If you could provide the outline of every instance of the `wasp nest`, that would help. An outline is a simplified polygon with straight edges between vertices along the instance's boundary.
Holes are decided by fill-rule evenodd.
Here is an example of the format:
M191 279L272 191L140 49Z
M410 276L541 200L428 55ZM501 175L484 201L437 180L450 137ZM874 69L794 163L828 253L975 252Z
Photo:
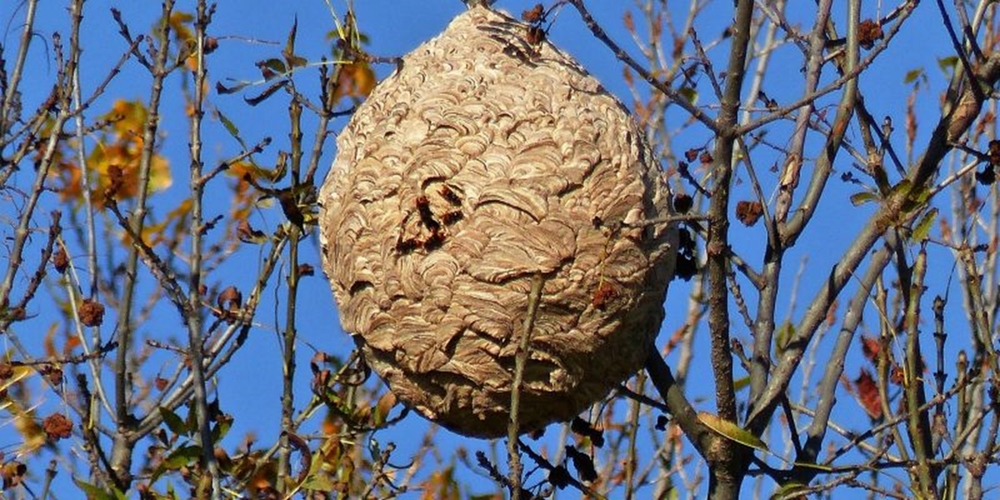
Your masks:
M532 280L538 274L544 279L521 390L520 429L530 431L553 421L570 419L641 368L663 317L662 303L674 266L676 230L660 221L669 216L669 193L637 125L618 102L570 58L545 41L528 40L526 26L488 8L476 7L457 17L442 34L403 58L399 71L379 84L339 137L337 157L321 191L321 240L325 269L340 308L342 327L356 337L365 359L399 398L428 418L462 434L487 437L502 436L507 425L516 350L524 328Z

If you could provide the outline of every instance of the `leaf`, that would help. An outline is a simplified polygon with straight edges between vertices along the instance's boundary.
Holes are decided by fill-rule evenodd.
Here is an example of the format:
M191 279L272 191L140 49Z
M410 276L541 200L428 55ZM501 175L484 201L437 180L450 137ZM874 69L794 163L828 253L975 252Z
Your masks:
M288 170L288 154L284 151L279 151L277 156L275 168L271 170L261 169L266 172L269 179L273 182L277 182L283 179Z
M58 330L59 324L54 322L49 328L45 336L44 337L43 344L46 355L51 358L57 358L58 356L57 349L55 345L55 335Z
M306 66L308 64L308 60L300 56L292 54L292 55L287 56L288 65L293 68Z
M801 462L794 462L793 465L796 468L802 468L815 470L825 472L833 472L834 468L830 466L815 463Z
M285 86L285 81L279 81L274 83L258 95L254 97L245 97L243 100L252 106L256 106L273 95L278 90Z
M332 481L324 474L309 474L300 486L304 490L333 491L334 485ZM319 460L317 463L321 463Z
M716 415L705 412L699 412L698 419L705 425L721 436L743 445L766 453L770 453L768 446L759 438L755 436L747 430L740 427L736 424L727 420L721 418Z
M867 191L863 191L854 194L850 196L851 203L855 206L859 206L865 203L876 201L880 199L878 194Z
M938 65L942 72L946 74L950 74L954 67L958 64L959 60L957 56L947 56L949 57L938 58L937 61Z
M863 335L861 338L861 346L864 357L870 362L875 363L881 349L879 342L876 338Z
M750 383L750 376L745 376L734 380L733 385L735 391L739 391L748 387Z
M0 483L0 491L5 491L16 488L21 485L26 481L27 469L27 465L21 461L15 460L8 460L0 466L0 479L2 479L2 483Z
M228 415L222 415L217 420L217 424L212 429L212 436L213 442L218 442L226 436L231 428L234 420L235 419Z
M167 483L166 490L166 494L167 498L174 500L179 500L179 497L174 489L172 482L168 481Z
M686 100L692 105L696 105L698 100L698 92L694 89L690 87L683 87L678 90L678 94Z
M281 59L275 58L270 58L266 60L258 62L257 65L261 70L262 74L267 81L277 76L284 75L287 71L286 65Z
M225 95L234 93L243 89L253 84L253 82L247 81L237 81L230 87L225 86L220 82L216 82L216 92L221 95Z
M197 462L200 458L202 450L200 446L188 445L177 449L170 453L156 468L150 478L150 484L155 483L164 474L169 472L178 470L187 465Z
M301 67L307 65L307 60L299 56L294 53L294 48L297 31L297 18L296 18L287 38L286 44L282 51L282 55L287 63L289 68Z
M85 493L88 500L114 500L123 499L126 497L119 491L115 490L112 492L108 492L105 488L96 486L75 478L73 480L77 487Z
M858 401L869 416L873 419L880 419L882 416L882 407L879 392L875 381L871 375L866 369L862 369L860 375L855 381Z
M112 194L119 201L130 199L139 193L139 174L144 146L144 133L150 116L144 104L138 101L117 100L113 105L111 110L101 117L112 124L109 130L102 134L87 158L87 163L92 166L94 177L87 179L76 178L75 182L93 183L96 179L97 185L92 187L96 205L103 207L105 194ZM168 188L173 182L169 161L159 153L161 142L157 142L150 166L149 188L155 192ZM63 195L83 190L68 189Z
M797 482L792 481L784 484L769 498L772 500L782 500L792 498L805 498L802 493L807 489L807 485Z
M250 225L249 221L245 219L241 219L237 226L237 233L238 239L242 242L250 244L261 244L267 241L267 236L262 231L255 229Z
M384 424L388 415L397 402L395 394L391 391L387 391L378 401L373 412L373 425L380 426Z
M915 225L911 236L911 240L917 242L922 242L928 239L930 230L937 218L938 210L936 207L931 209L923 215L919 222Z
M575 469L580 479L587 482L595 481L598 477L592 456L578 450L572 446L566 446L565 450Z
M170 431L179 436L186 436L189 434L189 430L183 419L174 412L167 408L161 406L159 409L165 423Z
M216 116L221 122L228 133L239 143L243 150L247 150L249 149L241 137L240 132L237 126L217 108L214 111Z
M906 193L906 197L901 207L902 213L908 213L920 208L922 208L930 197L930 190L928 186L917 186L919 187L912 188Z
M14 427L21 437L22 443L16 452L22 456L32 454L39 450L47 441L47 436L43 429L36 419L32 409L24 409L15 403L8 409L14 416Z
M168 240L171 234L177 234L185 232L189 229L191 208L193 207L193 201L189 198L181 201L179 205L168 212L164 220L158 223L148 225L143 228L142 239L150 246L156 246ZM130 244L125 234L126 240L126 244Z
M344 97L362 98L368 96L374 88L377 82L375 74L368 63L361 61L355 61L340 66L337 78L337 86L333 97L338 100Z
M140 137L147 121L148 115L148 111L144 103L138 100L130 100L118 99L113 103L112 108L109 112L101 116L101 119L111 122L113 130L122 136L135 135Z
M785 350L790 340L794 335L795 331L794 325L786 321L779 328L775 340L775 348L777 353L780 354Z
M178 11L172 11L166 23L175 34L178 40L185 41L193 39L194 35L189 25L191 25L194 19L194 15L188 12Z
M0 380L0 392L5 392L14 384L26 377L32 372L32 368L23 365L11 366L13 374L8 378Z
M158 478L163 472L177 470L184 466L195 462L199 460L201 455L201 446L189 445L177 449L170 453L163 461L158 471L156 471L160 474L154 473L154 478ZM155 479L150 481L155 482Z
M902 193L909 194L911 190L912 186L912 182L908 179L902 179L901 181L894 185L891 189L889 193L890 196L897 196Z
M922 204L928 201L932 193L930 187L925 185L910 190L908 195L908 199L913 202Z
M904 78L904 83L909 84L924 76L924 72L923 68L917 68L907 72Z

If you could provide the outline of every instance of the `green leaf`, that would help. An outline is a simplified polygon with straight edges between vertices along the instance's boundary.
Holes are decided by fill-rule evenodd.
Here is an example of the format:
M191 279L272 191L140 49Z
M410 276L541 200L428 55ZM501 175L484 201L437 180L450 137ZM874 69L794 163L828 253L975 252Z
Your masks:
M119 491L115 489L110 492L105 489L83 481L78 479L74 479L74 483L85 493L88 500L124 500L126 497Z
M865 203L879 200L880 198L877 194L867 191L863 191L851 195L850 199L851 203L855 206L859 206Z
M171 469L177 469L200 459L201 451L201 446L189 445L180 448L171 453L163 462Z
M904 78L904 84L908 84L912 83L918 79L918 78L925 77L923 68L917 68L907 72Z
M706 426L718 434L730 440L743 445L766 453L770 453L768 446L760 439L747 430L740 427L736 424L727 420L721 418L716 415L705 412L699 412L698 419Z
M150 482L154 483L163 473L177 470L184 466L197 462L200 458L201 452L201 446L190 445L176 449L168 455L153 474Z
M792 481L784 484L769 498L772 500L781 500L789 498L800 497L807 488L807 485L797 482Z
M245 151L249 149L244 142L240 135L240 132L237 126L217 108L214 111L219 120L223 125L226 130L240 145Z
M923 208L930 197L931 193L929 187L925 185L910 189L901 207L903 213L908 213Z
M775 338L775 343L776 353L780 355L786 348L789 342L794 335L795 329L794 325L786 321L778 328L776 337Z
M902 193L909 194L912 188L912 182L908 179L903 179L892 187L888 195L897 196Z
M187 416L185 420L186 429L188 429L189 435L194 435L198 429L197 412L191 407L188 412Z
M954 67L958 64L959 60L957 56L947 56L949 57L938 58L937 62L940 69L946 74L950 74Z
M334 489L334 485L325 474L309 474L301 485L302 490L332 491ZM322 462L321 460L317 460L317 462Z
M217 424L212 429L212 434L213 442L219 441L226 436L231 428L234 419L227 415L218 419Z
M815 463L801 462L794 462L793 465L796 468L803 468L815 470L823 472L833 472L833 467L819 464Z
M678 94L686 100L692 105L696 105L698 100L698 92L694 89L690 87L683 87L678 90Z
M745 376L734 380L734 390L739 391L748 387L750 382L750 376Z
M909 191L908 199L916 203L921 204L927 202L931 195L931 190L929 186L925 185Z
M922 242L928 239L929 234L938 214L938 208L932 208L926 213L922 217L919 222L915 225L910 239L915 242Z
M159 407L160 411L165 423L170 431L179 436L187 436L189 433L189 429L183 420L177 414L165 407Z
M270 79L286 73L287 69L285 64L282 60L275 58L271 58L258 63L262 70L267 69L275 74L272 74L265 72L265 79Z

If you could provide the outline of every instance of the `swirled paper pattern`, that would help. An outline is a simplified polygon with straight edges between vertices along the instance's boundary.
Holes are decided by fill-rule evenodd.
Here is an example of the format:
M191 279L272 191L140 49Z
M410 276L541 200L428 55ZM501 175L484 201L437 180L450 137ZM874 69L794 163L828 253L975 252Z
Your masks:
M344 330L356 337L367 363L383 378L400 399L430 419L463 434L493 438L506 432L516 346L523 329L533 275L545 277L521 392L521 429L525 431L570 418L601 398L641 367L663 318L662 304L673 269L677 233L671 225L649 223L670 216L668 189L639 128L624 108L574 61L547 42L529 43L525 26L500 13L478 6L457 17L443 33L404 57L397 72L379 84L339 137L337 157L320 193L322 252Z

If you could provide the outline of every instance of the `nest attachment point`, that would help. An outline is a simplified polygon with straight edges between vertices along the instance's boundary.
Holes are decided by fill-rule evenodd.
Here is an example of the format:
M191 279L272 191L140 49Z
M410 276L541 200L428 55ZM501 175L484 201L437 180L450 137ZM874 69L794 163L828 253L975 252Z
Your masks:
M527 432L575 416L641 368L663 318L662 303L673 272L677 235L673 225L649 222L670 217L669 191L639 128L624 108L573 60L546 41L528 38L528 27L490 9L477 6L458 16L442 34L405 56L397 72L378 85L339 137L337 156L321 190L320 236L325 270L338 303L343 328L355 337L367 362L385 381L397 397L433 421L464 435L501 437L507 428L516 350L524 328L532 280L538 274L544 279L520 392L520 429Z

